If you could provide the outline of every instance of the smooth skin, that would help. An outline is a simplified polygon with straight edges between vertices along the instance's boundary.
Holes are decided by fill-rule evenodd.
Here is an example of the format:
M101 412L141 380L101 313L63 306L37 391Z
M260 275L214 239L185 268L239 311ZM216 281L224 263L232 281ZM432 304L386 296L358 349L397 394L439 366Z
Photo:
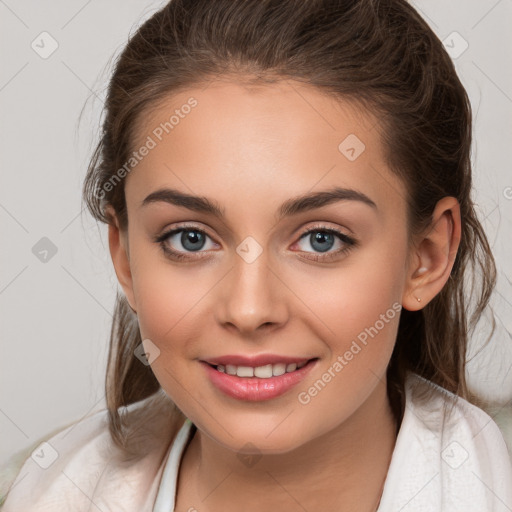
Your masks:
M407 232L405 186L387 166L376 119L353 103L333 99L312 87L291 81L251 88L233 79L220 79L208 85L179 92L144 114L136 128L133 151L142 146L155 129L193 96L198 105L155 145L126 178L125 191L129 223L127 233L119 231L117 221L109 227L109 245L116 274L132 309L137 313L142 339L149 339L161 352L151 366L162 387L198 429L182 459L177 491L177 511L258 511L265 510L374 512L379 501L396 440L396 425L386 393L386 370L396 339L399 313L389 320L348 363L305 405L297 397L315 384L362 333L397 304L411 311L424 307L442 289L450 274L460 240L460 214L457 199L448 196L437 203L429 229L413 237ZM209 382L200 360L228 354L258 355L271 353L319 359L304 381L280 397L260 402L241 401L225 395ZM279 206L290 198L343 186L364 194L375 203L375 208L355 199L342 200L276 220ZM161 201L141 204L150 193L165 187L211 200L225 213L223 218ZM181 234L167 237L165 245L185 256L184 261L169 258L155 238L184 223L207 232L203 249L184 247L180 241ZM335 235L328 251L319 250L306 232L320 227L336 230L358 242L351 246ZM337 147L352 133L366 145L364 150L353 162ZM252 263L247 263L235 250L250 235L263 251ZM258 461L252 465L243 462L240 453L257 453Z

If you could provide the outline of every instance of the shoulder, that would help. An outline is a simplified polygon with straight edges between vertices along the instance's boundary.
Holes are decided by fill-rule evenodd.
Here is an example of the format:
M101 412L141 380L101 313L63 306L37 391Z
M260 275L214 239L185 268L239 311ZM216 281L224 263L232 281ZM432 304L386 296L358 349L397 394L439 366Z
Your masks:
M512 507L512 465L504 438L498 426L485 411L415 373L409 373L406 382L406 407L391 462L386 483L387 499L392 499L395 507L401 507L408 503L417 511L430 510L501 511Z
M59 485L73 467L81 462L87 457L93 464L97 464L103 455L102 448L107 448L109 443L107 410L102 410L91 415L70 425L38 443L19 453L11 460L11 464L18 465L23 463L10 487L2 510L11 510L12 505L19 510L43 497L53 485ZM89 473L90 464L86 464L84 473Z
M497 455L497 460L508 459L507 463L511 463L505 441L502 432L491 416L482 409L432 382L414 373L410 373L406 382L406 401L410 409L409 420L422 430L435 434L437 438L446 441L450 439L466 442L470 447L483 455L491 453Z
M109 430L107 410L98 411L72 424L39 444L27 457L9 489L2 508L3 512L27 511L89 511L92 503L95 507L116 510L151 510L149 505L157 488L163 460L170 444L173 431L172 418L162 399L163 395L159 394L130 405L125 410L131 430L129 437L131 447L129 451L122 450L113 442ZM146 421L151 414L156 421Z

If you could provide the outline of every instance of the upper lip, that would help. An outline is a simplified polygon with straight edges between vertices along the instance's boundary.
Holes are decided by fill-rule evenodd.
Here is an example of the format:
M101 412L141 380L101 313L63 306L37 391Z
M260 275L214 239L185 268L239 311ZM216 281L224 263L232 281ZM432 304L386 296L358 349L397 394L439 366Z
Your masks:
M293 363L299 364L302 362L307 362L310 358L287 356L275 354L263 354L252 356L242 355L227 355L205 359L204 362L213 365L229 365L255 367L265 366L269 364L284 363L288 364Z

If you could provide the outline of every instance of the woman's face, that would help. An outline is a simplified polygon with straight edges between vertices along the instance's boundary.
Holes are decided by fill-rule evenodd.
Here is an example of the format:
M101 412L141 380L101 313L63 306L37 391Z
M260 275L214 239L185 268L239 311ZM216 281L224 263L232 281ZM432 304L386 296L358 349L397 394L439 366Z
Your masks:
M348 102L338 102L305 85L290 81L251 89L225 81L181 92L146 114L137 127L134 145L136 164L127 177L125 187L129 224L127 241L131 276L121 284L136 314L155 377L180 409L208 436L237 451L249 441L263 453L284 453L339 427L357 414L371 418L372 397L385 397L385 373L396 338L400 309L406 292L408 243L404 186L387 167L375 119ZM294 364L308 362L294 371Z

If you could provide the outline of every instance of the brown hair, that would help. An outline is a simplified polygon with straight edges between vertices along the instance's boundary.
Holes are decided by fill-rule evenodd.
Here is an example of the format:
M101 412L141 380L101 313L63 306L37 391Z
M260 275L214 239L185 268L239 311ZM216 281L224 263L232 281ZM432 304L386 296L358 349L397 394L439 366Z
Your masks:
M478 399L466 387L465 372L468 337L487 304L496 281L495 263L471 198L472 178L470 155L472 132L471 104L442 43L416 11L404 0L173 0L141 25L117 59L105 102L103 132L92 157L84 183L83 198L94 218L106 223L114 222L105 210L105 205L113 206L123 230L128 224L123 184L116 172L129 160L138 121L160 101L181 89L223 77L263 84L289 79L309 84L339 99L353 101L376 115L389 166L404 181L407 191L409 233L415 233L429 225L436 202L446 196L456 197L461 206L462 238L450 278L440 293L419 312L402 311L396 343L387 372L389 400L399 423L404 412L404 382L409 370L478 405ZM112 438L120 447L127 445L118 408L143 399L159 391L160 386L149 366L142 365L133 352L141 342L137 319L123 295L117 295L106 379L106 393ZM107 187L114 177L121 183ZM176 408L173 418L183 414Z

